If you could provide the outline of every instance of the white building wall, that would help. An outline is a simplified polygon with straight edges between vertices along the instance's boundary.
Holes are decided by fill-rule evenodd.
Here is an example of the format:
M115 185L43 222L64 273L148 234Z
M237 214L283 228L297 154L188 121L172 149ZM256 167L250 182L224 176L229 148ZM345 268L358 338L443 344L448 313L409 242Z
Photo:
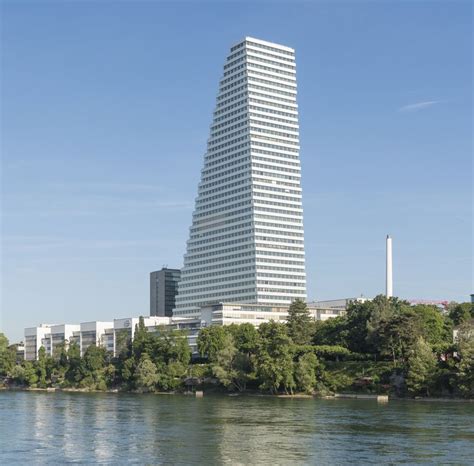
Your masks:
M101 346L105 346L106 330L113 329L113 322L92 321L94 322L86 322L80 324L80 338L79 343L81 355L82 357L84 355L88 347L92 345Z
M302 200L300 178L298 113L294 49L248 37L230 50L220 84L216 107L200 182L176 303L175 316L199 317L201 307L212 303L229 302L288 305L296 298L306 298L306 286Z
M80 330L80 325L68 324L62 324L58 325L52 325L48 334L46 334L42 341L48 355L53 356L56 348L60 345L65 343L68 344L71 338L75 332Z
M117 356L117 333L124 330L129 330L128 339L134 340L135 329L139 322L139 317L118 318L111 322L104 322L96 321L77 324L69 324L53 325L43 324L39 327L25 328L25 360L37 360L39 348L44 345L47 354L53 357L55 348L59 343L70 342L77 342L83 357L88 347L92 344L103 347L110 352ZM158 327L163 326L175 329L188 331L188 341L191 348L196 352L196 342L200 320L182 318L174 320L170 317L156 316L144 317L144 325L149 331L153 331Z
M222 303L201 308L201 320L207 325L225 325L249 323L258 327L261 323L273 321L282 323L286 322L288 315L288 306L251 305L236 303ZM309 306L307 307L311 317L315 320L325 320L339 316L344 314L345 310L331 309L319 309Z
M25 359L30 361L38 359L38 353L46 336L50 334L51 330L51 324L42 324L38 327L25 328L24 334L25 336Z
M117 335L122 331L127 330L129 333L129 337L133 342L136 327L139 323L139 317L128 317L126 318L114 319L113 328L113 347L114 355L117 355ZM148 317L144 317L144 323L145 327L149 328L153 328L162 325L166 326L171 324L172 318L163 316L150 316Z
M262 323L272 321L284 323L287 319L289 305L278 306L263 304L219 303L200 308L198 317L194 318L149 316L144 318L144 324L151 332L160 326L188 331L188 342L193 352L197 351L197 337L200 328L211 325L224 325L248 323L258 326ZM98 321L81 323L80 325L65 324L61 325L45 325L25 329L25 359L30 360L36 359L42 341L51 343L53 335L63 335L68 337L63 340L77 340L81 351L81 357L92 343L103 347L117 356L117 334L124 330L128 330L127 341L134 339L135 329L139 322L139 317L118 318L111 322L102 322ZM313 319L318 320L325 320L344 314L347 304L353 299L343 299L322 302L308 303L308 309ZM49 354L54 355L54 344L49 348ZM360 301L367 298L353 298Z
M342 310L346 310L350 303L353 302L363 303L370 300L370 298L362 297L350 298L346 298L330 300L320 301L316 301L308 303L308 307L313 307L317 309L329 309Z

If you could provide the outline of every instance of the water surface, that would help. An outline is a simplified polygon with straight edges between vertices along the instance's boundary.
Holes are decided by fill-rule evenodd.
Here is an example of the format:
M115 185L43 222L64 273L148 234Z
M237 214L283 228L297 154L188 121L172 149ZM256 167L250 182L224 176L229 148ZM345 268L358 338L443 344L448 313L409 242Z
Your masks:
M146 464L322 464L385 464L390 463L423 464L474 464L474 403L393 401L383 405L371 400L282 399L267 397L243 397L209 396L199 399L184 396L158 395L16 392L0 392L0 464L82 463L123 464L127 462Z

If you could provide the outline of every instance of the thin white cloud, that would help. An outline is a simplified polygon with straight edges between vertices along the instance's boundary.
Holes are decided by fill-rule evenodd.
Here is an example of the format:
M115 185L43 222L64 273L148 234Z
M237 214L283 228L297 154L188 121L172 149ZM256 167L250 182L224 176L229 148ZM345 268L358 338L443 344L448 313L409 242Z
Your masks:
M426 101L418 102L416 103L403 106L398 109L399 112L414 112L422 110L430 107L440 103L443 101L439 100L432 100L430 101Z

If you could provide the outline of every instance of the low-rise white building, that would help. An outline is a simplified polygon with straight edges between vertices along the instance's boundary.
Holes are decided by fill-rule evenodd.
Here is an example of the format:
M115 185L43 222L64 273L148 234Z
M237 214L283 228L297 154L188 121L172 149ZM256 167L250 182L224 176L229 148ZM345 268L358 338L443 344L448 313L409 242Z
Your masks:
M45 348L47 355L53 356L58 346L65 344L67 348L67 346L73 337L74 333L80 331L80 325L70 324L62 324L58 325L52 325L50 328L50 332L45 334L41 341L41 345Z
M42 345L42 342L46 335L50 334L51 330L51 324L40 324L40 326L36 327L25 328L25 338L24 342L25 348L25 360L30 361L38 359L38 352Z
M361 296L356 298L346 298L330 300L309 302L308 305L309 308L313 308L319 310L333 311L336 315L343 315L344 313L352 302L363 303L372 299ZM325 320L324 318L319 320Z
M113 326L113 350L114 356L117 356L126 346L128 342L133 341L136 329L140 319L139 317L129 317L125 318L114 319ZM172 317L150 316L143 318L145 327L148 329L155 329L160 326L169 326L171 323Z
M48 355L54 355L55 347L61 343L77 343L82 357L91 345L103 347L115 356L119 354L135 336L136 327L139 322L140 317L126 317L104 322L100 321L86 322L76 325L69 324L53 325L43 324L39 327L25 328L25 359L32 360L37 359L39 347L44 346ZM288 306L277 306L257 304L227 303L219 303L202 307L199 318L148 316L144 318L144 324L149 332L159 332L161 327L186 331L188 342L193 354L197 354L197 338L201 328L213 325L224 325L248 323L257 326L264 322L274 321L284 323L288 316ZM351 301L365 302L366 298L343 299L308 303L308 310L314 320L327 320L344 314Z
M287 319L289 310L288 306L278 306L255 304L229 303L220 303L207 306L201 308L201 320L207 325L224 325L248 323L258 327L261 323L272 321L285 323ZM336 317L344 314L347 306L342 306L338 299L337 306L320 306L315 303L308 303L308 310L311 316L315 320L326 320L330 318Z
M80 324L80 332L79 343L81 356L83 356L87 350L88 347L92 345L105 347L109 351L113 351L113 322L107 321L93 321Z
M140 319L139 317L127 317L105 322L99 321L86 322L79 324L43 325L25 329L25 360L37 360L40 347L44 347L47 355L53 356L59 344L69 345L75 343L79 346L82 357L91 345L103 347L115 356L119 355L121 350L135 337L135 331ZM191 319L183 318L174 320L170 317L151 316L144 318L144 324L149 332L158 332L160 327L186 331L189 345L193 352L197 352L197 338L200 328L205 324L199 319Z
M14 344L15 348L16 356L16 361L19 362L25 359L25 347L23 342L19 342L21 343Z
M185 331L192 353L197 353L197 337L201 328L207 324L200 319L184 318L179 318L175 319L170 317L155 316L143 317L145 327L150 332L159 332L161 327L173 330L180 330ZM129 317L131 318L114 319L114 356L119 355L122 349L125 348L128 342L133 341L136 329L139 322L140 317Z

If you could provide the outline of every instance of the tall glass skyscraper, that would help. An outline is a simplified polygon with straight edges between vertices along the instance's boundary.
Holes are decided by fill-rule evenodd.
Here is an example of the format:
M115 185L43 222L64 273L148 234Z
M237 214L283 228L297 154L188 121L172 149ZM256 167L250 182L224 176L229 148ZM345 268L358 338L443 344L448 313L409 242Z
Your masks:
M288 305L296 298L306 298L306 284L302 200L300 177L298 111L294 49L284 46L248 37L232 47L225 63L199 185L195 208L180 281L174 314L178 316L197 316L201 306L219 302Z

